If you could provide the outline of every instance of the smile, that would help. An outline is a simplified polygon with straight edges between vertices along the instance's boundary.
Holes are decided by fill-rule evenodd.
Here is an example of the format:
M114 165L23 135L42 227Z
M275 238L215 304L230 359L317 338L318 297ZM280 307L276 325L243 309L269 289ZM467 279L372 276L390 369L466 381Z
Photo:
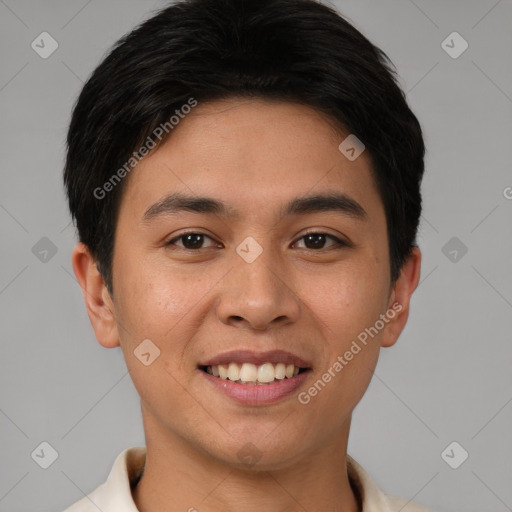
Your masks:
M241 364L232 362L228 364L210 365L201 368L207 373L223 380L227 380L241 384L248 384L267 385L285 379L290 379L298 375L306 369L293 364L279 363L274 364L269 362L259 365L245 362Z
M234 350L216 356L210 359L201 361L197 369L205 380L205 384L218 393L240 404L247 406L262 406L281 401L295 394L312 372L312 366L310 362L292 353L281 350L274 350L263 352L257 352L245 350Z

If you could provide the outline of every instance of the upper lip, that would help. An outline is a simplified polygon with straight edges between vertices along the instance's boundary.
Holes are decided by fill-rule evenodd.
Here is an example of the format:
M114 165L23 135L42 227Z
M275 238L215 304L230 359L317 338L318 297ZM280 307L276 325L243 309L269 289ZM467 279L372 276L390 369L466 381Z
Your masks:
M257 352L245 350L235 350L220 354L199 364L199 366L207 366L226 365L233 362L238 364L251 363L258 366L267 363L278 364L276 363L292 364L301 368L309 368L311 365L303 359L289 352L281 350L273 350L262 352Z

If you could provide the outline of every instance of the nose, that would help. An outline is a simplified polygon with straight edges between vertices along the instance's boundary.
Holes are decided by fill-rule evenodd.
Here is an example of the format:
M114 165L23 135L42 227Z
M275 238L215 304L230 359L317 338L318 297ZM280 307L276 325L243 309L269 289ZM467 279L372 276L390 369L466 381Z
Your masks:
M224 324L252 330L266 330L298 321L302 304L294 289L294 285L284 267L270 250L264 249L260 256L249 264L237 255L234 256L234 267L223 280L220 293L216 302L217 316Z

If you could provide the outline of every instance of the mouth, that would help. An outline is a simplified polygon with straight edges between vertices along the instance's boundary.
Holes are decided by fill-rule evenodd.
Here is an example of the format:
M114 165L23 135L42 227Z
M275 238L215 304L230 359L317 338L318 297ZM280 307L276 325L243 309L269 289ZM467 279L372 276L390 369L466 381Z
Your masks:
M199 364L198 368L215 389L240 403L247 405L263 405L280 400L293 393L304 381L312 370L311 365L304 360L288 352L278 350L260 353L246 351L236 351L222 354Z
M200 366L200 369L216 378L246 385L267 385L282 380L291 379L308 370L308 368L300 367L293 364L287 364L280 362L276 364L268 362L258 365L245 362L241 364L234 362L226 364Z

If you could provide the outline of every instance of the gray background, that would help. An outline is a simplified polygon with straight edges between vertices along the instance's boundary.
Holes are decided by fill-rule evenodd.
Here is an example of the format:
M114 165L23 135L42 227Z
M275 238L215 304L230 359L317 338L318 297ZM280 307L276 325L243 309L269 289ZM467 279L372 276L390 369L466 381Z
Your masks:
M512 1L341 0L333 4L372 40L386 51L397 66L410 103L423 125L428 150L423 190L425 207L418 241L423 251L422 281L414 297L410 321L396 347L383 350L374 380L354 415L349 451L387 493L406 497L438 511L512 511L512 344L510 340L512 289L511 195L512 58ZM0 220L0 323L2 330L0 368L0 511L59 511L104 481L117 454L126 447L144 443L138 397L127 373L120 349L106 350L96 342L69 260L75 239L61 183L65 135L73 103L84 81L108 48L122 35L166 2L154 0L41 0L0 0L0 136L1 158ZM43 60L30 46L42 31L48 31L60 46L51 56ZM440 455L452 441L457 441L470 455L458 469L452 469ZM45 440L58 452L58 459L47 469L42 469L30 455ZM447 54L440 43L456 30L470 45L456 60ZM58 252L44 254L44 236L51 240ZM450 453L452 462L460 458L460 447ZM447 42L457 50L461 41Z

